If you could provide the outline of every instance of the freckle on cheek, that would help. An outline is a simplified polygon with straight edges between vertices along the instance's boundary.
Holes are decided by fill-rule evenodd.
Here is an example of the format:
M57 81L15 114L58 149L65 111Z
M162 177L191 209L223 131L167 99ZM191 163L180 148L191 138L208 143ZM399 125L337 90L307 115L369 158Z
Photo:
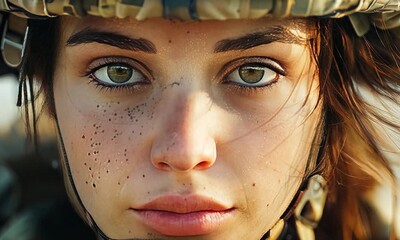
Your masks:
M82 140L81 141L84 145L84 153L88 154L84 158L83 164L86 171L86 179L81 179L89 186L95 188L100 185L101 174L106 174L101 177L107 180L111 175L111 173L116 171L125 164L132 160L130 157L131 153L129 148L120 148L124 145L116 145L110 156L109 149L100 147L102 144L99 140L104 140L103 145L107 145L114 141L112 145L122 143L130 137L133 139L138 136L144 135L147 128L148 121L141 121L143 120L152 118L156 108L152 102L144 103L136 106L118 110L116 102L113 102L112 105L94 105L98 110L99 114L104 117L101 119L97 119L101 122L88 121L90 124L84 127L82 134L78 135ZM132 129L125 129L119 128L117 124L122 119L133 122ZM149 103L152 105L147 111L144 107ZM122 185L123 183L120 178L117 185ZM130 130L135 136L129 134ZM117 121L116 124L112 124L113 121ZM141 177L146 178L145 173ZM127 180L130 176L125 175ZM128 157L128 149L130 154ZM106 158L108 154L110 158ZM111 166L111 160L113 163ZM97 172L100 168L101 170Z

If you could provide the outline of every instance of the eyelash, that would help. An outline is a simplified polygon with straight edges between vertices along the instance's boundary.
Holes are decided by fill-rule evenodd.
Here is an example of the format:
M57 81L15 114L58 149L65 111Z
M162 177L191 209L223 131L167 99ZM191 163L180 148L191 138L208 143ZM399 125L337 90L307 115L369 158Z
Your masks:
M222 71L219 75L222 79L221 84L227 85L231 88L244 94L249 94L247 95L255 94L261 91L270 90L275 84L279 83L280 78L287 75L286 68L282 63L274 59L266 57L246 57L233 60L224 66ZM112 56L114 57L105 57L93 62L82 75L82 77L86 77L90 79L89 83L92 84L102 92L125 91L129 93L133 93L140 87L144 85L143 83L137 83L121 85L113 85L104 83L94 75L96 71L104 67L114 64L120 64L134 69L144 76L150 83L151 76L150 71L144 64L132 59L124 57ZM242 66L247 64L258 64L275 72L279 75L277 80L274 81L267 85L261 86L248 86L227 81L227 77Z
M249 95L259 93L257 92L271 90L275 84L279 83L279 79L283 76L283 77L287 76L286 66L278 61L272 58L256 56L257 57L251 57L239 58L232 61L225 65L221 74L218 74L223 77L222 84L228 85L235 90ZM278 79L267 85L261 86L249 86L231 83L226 78L232 73L238 69L246 64L251 64L255 63L270 69L278 74Z
M233 84L232 83L230 87L244 94L245 95L249 95L258 93L262 91L264 91L271 90L273 86L277 83L279 82L277 81L274 82L268 85L260 87L254 87L242 85L237 85Z
M105 57L97 60L93 63L89 65L88 69L82 74L82 77L86 77L90 79L88 84L94 84L94 86L103 92L122 91L126 91L129 93L133 93L140 87L144 85L143 83L130 84L120 85L115 85L107 84L98 79L94 74L98 70L104 67L109 66L113 64L116 65L120 64L131 68L143 75L150 84L151 75L150 77L150 72L145 65L133 59L125 57L114 56L110 57Z

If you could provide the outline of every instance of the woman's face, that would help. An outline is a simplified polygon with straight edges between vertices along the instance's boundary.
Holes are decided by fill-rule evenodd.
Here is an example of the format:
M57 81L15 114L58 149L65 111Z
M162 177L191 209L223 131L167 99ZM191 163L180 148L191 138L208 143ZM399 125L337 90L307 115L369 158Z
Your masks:
M294 24L295 20L277 21L272 19L219 21L199 21L185 22L176 20L154 19L144 21L91 18L79 19L63 18L60 48L54 81L54 93L57 117L74 183L84 206L101 230L109 237L117 239L258 239L273 226L289 205L301 183L321 110L317 105L318 89L315 66L311 59L304 24Z

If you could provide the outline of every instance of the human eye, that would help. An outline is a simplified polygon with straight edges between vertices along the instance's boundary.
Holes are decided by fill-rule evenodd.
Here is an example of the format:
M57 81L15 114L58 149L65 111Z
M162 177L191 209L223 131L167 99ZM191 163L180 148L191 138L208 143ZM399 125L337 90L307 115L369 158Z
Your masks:
M233 85L244 90L248 90L250 89L255 90L259 89L259 90L267 88L278 82L281 77L286 75L284 68L276 61L272 59L264 57L253 57L249 58L244 58L236 60L230 63L226 66L227 72L226 76L224 79L223 83Z
M92 83L103 88L110 89L116 88L121 89L127 88L139 85L148 84L150 83L148 76L148 72L144 65L135 60L129 58L119 57L109 57L105 58L98 59L91 63L88 70L85 75L86 75L90 78Z

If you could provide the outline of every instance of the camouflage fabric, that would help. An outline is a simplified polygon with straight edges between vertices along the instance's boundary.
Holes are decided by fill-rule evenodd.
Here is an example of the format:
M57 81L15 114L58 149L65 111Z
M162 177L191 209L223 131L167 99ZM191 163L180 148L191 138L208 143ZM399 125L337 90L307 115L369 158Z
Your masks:
M153 17L161 17L187 19L216 19L223 20L227 19L258 18L268 15L273 15L277 17L299 16L304 17L312 16L331 17L336 18L351 15L350 18L357 32L360 36L369 30L369 21L380 28L388 29L400 26L400 0L217 0L103 0L0 0L0 10L20 13L25 12L28 17L35 16L41 16L70 15L80 17L87 15L91 15L105 17L116 17L120 18L131 17L141 20ZM367 17L358 13L373 13Z
M44 0L40 1L36 0L2 0L0 3L0 8L7 10L24 9L33 14L42 16L63 15L83 16L87 14L105 17L134 17L139 20L152 17L175 17L183 19L213 19L258 18L270 14L281 17L292 16L321 16L340 17L357 12L371 13L379 11L391 12L400 10L400 0L282 0L278 1L270 0L188 0L84 0L58 0L48 1Z

